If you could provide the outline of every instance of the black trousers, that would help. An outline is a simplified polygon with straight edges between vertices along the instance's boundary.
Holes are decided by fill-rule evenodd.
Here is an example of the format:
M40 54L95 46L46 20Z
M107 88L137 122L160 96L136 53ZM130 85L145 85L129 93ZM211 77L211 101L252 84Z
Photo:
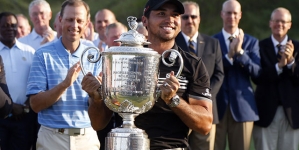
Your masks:
M24 115L20 120L17 120L13 117L9 117L4 119L0 119L0 144L1 150L30 150L31 148L34 150L36 146L35 145L37 137L37 131L36 133L37 127L37 114L31 110L30 111L29 113Z

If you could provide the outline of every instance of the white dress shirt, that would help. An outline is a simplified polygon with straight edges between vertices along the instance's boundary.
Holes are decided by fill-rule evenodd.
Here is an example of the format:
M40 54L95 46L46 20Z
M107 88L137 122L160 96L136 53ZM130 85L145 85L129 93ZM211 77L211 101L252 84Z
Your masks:
M39 48L40 48L41 44L39 44L43 41L43 37L40 35L36 33L35 29L33 29L31 33L24 37L18 39L19 41L32 47L36 50ZM52 31L54 32L54 36L56 37L57 33L56 31Z
M31 47L28 45L24 44L20 42L16 39L16 41L15 45L11 48L9 48L2 43L0 41L0 54L2 57L4 65L4 67L6 75L6 80L9 91L9 92L14 103L20 104L24 104L27 99L26 95L27 81L29 75L29 71L32 63L33 57L35 50Z
M198 34L200 33L196 32L194 36L192 37L191 38L182 32L181 32L186 42L188 48L189 44L189 40L192 40L194 47L194 48L197 52L197 42Z
M98 47L98 46L101 41L101 40L98 35L97 38L95 38L93 42L96 47ZM103 51L106 51L104 50L108 48L108 46L104 41L102 45Z

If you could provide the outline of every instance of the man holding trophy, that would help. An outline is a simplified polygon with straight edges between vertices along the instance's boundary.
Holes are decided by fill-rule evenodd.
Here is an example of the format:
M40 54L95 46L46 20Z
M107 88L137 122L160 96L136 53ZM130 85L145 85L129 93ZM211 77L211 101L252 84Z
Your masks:
M136 127L144 130L147 134L150 140L150 150L156 150L166 149L185 150L189 148L187 139L189 128L199 133L206 134L210 131L212 124L212 104L210 90L209 76L201 59L185 52L175 44L175 38L180 31L181 25L180 15L184 13L184 8L182 4L179 0L149 0L146 4L142 21L148 32L148 41L152 43L148 47L160 54L170 49L176 49L184 61L178 59L177 55L172 53L166 57L166 61L175 63L170 67L162 63L157 66L159 71L159 79L161 92L152 108L147 112L138 115L135 120ZM89 114L92 126L96 130L100 130L104 128L111 118L112 112L107 105L103 92L99 92L102 86L102 80L105 86L105 72L103 72L103 81L102 76L94 77L91 73L87 73L82 82L82 88L90 95L89 104ZM175 72L179 72L179 63L184 63L181 74L176 78Z

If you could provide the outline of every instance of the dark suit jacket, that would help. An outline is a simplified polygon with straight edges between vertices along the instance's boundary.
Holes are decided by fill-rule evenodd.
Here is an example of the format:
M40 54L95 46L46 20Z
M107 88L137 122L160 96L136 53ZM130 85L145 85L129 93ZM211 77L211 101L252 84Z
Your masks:
M218 115L217 111L216 96L220 88L223 81L224 75L223 69L222 58L220 47L218 40L209 36L201 34L199 34L197 40L197 56L202 58L203 61L210 76L210 84L212 97L213 105L213 122L214 124L219 123ZM177 35L176 40L177 45L181 47L184 51L189 51L188 46L181 32Z
M222 52L222 57L225 75L223 83L217 96L217 103L219 119L220 120L222 119L227 108L230 108L234 120L238 122L255 121L259 119L255 101L254 99L254 95L250 79L252 77L258 77L260 70L260 60L258 43L257 39L249 35L245 34L243 40L242 49L244 50L244 54L240 56L235 56L233 59L233 64L232 66L225 56L228 52L222 32L221 32L213 36L219 40Z
M299 88L299 66L298 68L299 60L298 54L299 50L299 42L295 41L292 41L294 45L294 54L296 62L291 69L284 67L282 72L279 76L276 70L275 65L278 61L276 55L273 43L271 37L263 40L259 42L260 48L261 64L262 70L260 76L253 81L257 84L257 86L255 94L257 106L260 118L260 120L255 122L256 125L263 127L269 126L275 116L276 110L279 105L279 99L286 115L291 126L295 129L299 129Z

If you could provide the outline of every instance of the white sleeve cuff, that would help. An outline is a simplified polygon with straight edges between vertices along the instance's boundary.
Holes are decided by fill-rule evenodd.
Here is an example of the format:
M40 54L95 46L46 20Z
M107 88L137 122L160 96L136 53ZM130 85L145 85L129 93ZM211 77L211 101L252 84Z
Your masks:
M278 76L279 75L283 72L283 69L281 69L278 67L278 63L276 63L275 66Z
M287 64L288 69L291 69L293 64L294 64L295 61L293 60L291 63Z
M228 61L229 61L232 66L233 64L233 58L229 58L227 53L225 56Z

